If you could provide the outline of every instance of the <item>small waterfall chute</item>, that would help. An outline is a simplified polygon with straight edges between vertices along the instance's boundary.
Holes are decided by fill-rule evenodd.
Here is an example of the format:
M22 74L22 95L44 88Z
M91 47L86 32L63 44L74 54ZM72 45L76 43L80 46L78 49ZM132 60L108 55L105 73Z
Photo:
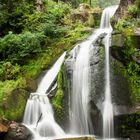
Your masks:
M112 41L110 41L112 29L110 22L110 19L114 14L118 6L113 6L109 7L104 10L102 15L100 28L106 32L107 34L105 38L104 37L105 53L105 76L106 80L105 89L105 99L103 105L103 137L106 138L113 138L114 136L114 125L113 112L113 108L111 96L111 92L110 79L110 68L109 63L110 65L109 58L109 52L110 42Z
M57 136L61 136L65 134L61 127L57 124L54 118L53 110L48 97L46 93L50 87L52 83L56 78L62 64L64 60L66 53L67 52L64 52L52 67L46 74L40 83L36 93L31 93L26 105L23 121L24 124L34 132L34 134L38 133L38 135L44 137Z

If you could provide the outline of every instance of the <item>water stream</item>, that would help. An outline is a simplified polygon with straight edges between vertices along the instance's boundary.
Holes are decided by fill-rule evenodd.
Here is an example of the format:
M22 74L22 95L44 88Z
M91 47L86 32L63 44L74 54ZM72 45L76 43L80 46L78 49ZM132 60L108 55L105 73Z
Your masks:
M109 50L112 28L110 24L110 18L114 13L118 6L114 6L107 8L103 11L100 28L93 32L93 33L88 39L81 43L76 46L73 50L73 71L72 88L72 92L70 98L70 129L69 133L79 135L87 135L93 132L91 125L91 122L89 114L89 99L90 87L92 86L90 82L90 68L89 64L90 56L90 49L95 46L92 44L98 39L101 34L107 33L104 39L105 53L106 58L105 61L105 75L106 79L105 92L105 98L103 112L103 134L104 138L112 138L114 134L113 117L113 108L111 98L110 80L109 57ZM23 122L35 135L35 139L38 140L42 137L49 137L54 136L58 137L62 136L66 136L65 132L61 128L56 122L54 118L53 110L48 98L47 94L50 87L55 80L62 64L64 60L66 53L64 53L56 62L52 67L47 73L41 81L36 92L31 94L27 102Z
M36 93L31 93L26 105L23 121L23 122L35 135L35 139L39 139L37 138L41 136L43 137L56 136L61 136L65 134L64 132L61 128L56 122L54 118L53 110L48 97L46 93L48 89L49 89L52 83L56 78L57 75L64 60L66 53L65 51L61 56L47 73L41 81L39 85Z
M105 98L103 108L103 137L106 138L113 138L114 136L114 126L113 111L113 107L111 98L111 94L110 77L110 68L109 63L110 65L109 60L109 49L111 41L110 42L112 29L110 22L110 19L114 14L117 8L117 6L111 6L113 7L106 8L103 12L101 20L101 24L100 28L105 30L105 31L107 34L105 38L104 37L105 53L105 76L106 80L105 84L106 82L105 89Z

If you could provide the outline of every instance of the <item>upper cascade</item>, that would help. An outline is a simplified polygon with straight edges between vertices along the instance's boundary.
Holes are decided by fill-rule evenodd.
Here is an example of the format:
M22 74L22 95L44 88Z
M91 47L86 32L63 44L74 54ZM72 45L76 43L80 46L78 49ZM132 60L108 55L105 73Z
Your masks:
M65 57L66 53L67 52L64 52L52 67L46 74L40 83L36 93L31 93L26 105L23 121L24 124L34 133L35 137L36 140L40 139L40 136L45 137L56 136L60 136L65 134L63 130L61 128L56 122L54 118L53 109L50 102L48 97L46 93L49 89L52 84L56 79L57 76Z
M106 9L105 8L102 14L101 20L100 29L110 29L111 32L113 30L111 25L110 22L110 18L114 15L116 10L117 10L118 6L119 5L117 5L108 7Z

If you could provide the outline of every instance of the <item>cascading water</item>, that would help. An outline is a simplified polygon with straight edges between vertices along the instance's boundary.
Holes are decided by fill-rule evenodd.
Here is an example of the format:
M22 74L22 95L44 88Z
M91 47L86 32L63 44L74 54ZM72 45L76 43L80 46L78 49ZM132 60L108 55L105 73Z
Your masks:
M89 67L90 56L89 54L91 47L94 47L93 43L98 39L100 35L105 33L107 34L104 40L106 56L106 71L105 75L106 75L105 97L103 113L103 132L104 138L109 138L113 137L113 108L111 98L110 85L109 52L110 40L112 29L110 23L110 18L114 13L117 7L112 7L106 8L103 12L102 16L100 29L96 30L87 40L77 45L73 50L73 72L72 89L72 93L70 99L70 133L75 134L82 134L80 135L90 134L92 131L90 126L91 126L90 118L88 110L89 108L88 103L89 105L90 81L90 65ZM39 136L45 136L43 137L54 136L64 136L65 134L61 128L55 121L53 113L53 110L46 93L56 78L66 53L64 53L57 61L44 77L39 85L36 93L32 93L28 99L25 111L23 122L26 125L35 133L37 132Z
M73 84L72 101L71 105L72 109L71 128L72 132L78 134L83 134L83 133L87 134L89 133L88 122L88 102L89 84L88 86L89 80L88 81L89 73L89 52L90 42L87 41L81 44L80 43L80 48L81 47L78 55L76 59L75 66L73 73Z
M28 99L24 115L23 122L29 128L35 133L38 133L39 136L47 137L52 136L60 136L64 135L64 131L61 128L55 121L53 113L53 110L46 93L47 91L50 87L52 83L56 78L57 75L64 60L66 53L63 53L53 66L47 73L44 77L39 85L39 86L36 93L31 93L29 99Z
M106 80L105 103L104 107L105 106L103 115L104 125L103 123L104 129L104 137L109 137L113 136L113 109L111 101L110 85L109 64L109 48L110 38L112 30L110 22L110 17L114 15L116 8L117 10L117 6L111 6L113 7L106 8L103 12L102 16L100 29L93 33L93 34L88 40L78 45L80 47L77 55L77 48L76 51L77 56L74 55L74 59L76 58L73 70L73 83L71 100L70 121L70 128L71 132L73 132L77 134L89 134L91 130L89 130L90 126L90 123L88 109L89 100L90 86L90 79L89 58L89 54L91 46L95 47L91 44L96 41L101 34L106 33L108 33L107 34L104 40L105 40L106 60Z
M114 128L113 111L113 107L111 98L111 94L110 79L110 74L109 57L109 53L110 41L112 29L110 22L110 19L114 14L118 6L111 6L113 7L106 8L103 12L101 22L101 24L100 28L103 29L104 29L107 34L105 38L104 37L105 53L106 61L105 59L106 64L105 69L106 82L105 89L105 96L103 112L103 137L106 138L113 138L114 136Z
M100 35L104 33L104 31L102 30L96 30L88 39L80 44L77 45L73 51L75 51L75 53L73 53L73 70L72 89L72 93L70 99L70 133L86 135L84 134L90 134L90 132L93 132L91 125L89 113L89 102L90 84L90 68L89 64L90 58L90 51L91 47L94 47L93 44L98 38Z

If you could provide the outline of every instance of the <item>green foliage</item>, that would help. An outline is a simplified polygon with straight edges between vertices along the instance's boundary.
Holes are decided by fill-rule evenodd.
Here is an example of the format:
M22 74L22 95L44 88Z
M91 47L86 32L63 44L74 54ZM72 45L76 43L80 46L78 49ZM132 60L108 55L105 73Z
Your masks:
M20 61L24 58L26 58L30 57L31 54L35 54L41 52L43 44L44 44L44 35L41 33L39 33L33 34L29 32L25 32L24 34L20 34L18 35L10 33L3 38L0 39L0 60L2 61L7 60L13 63L17 62L21 64L24 62L22 61Z
M140 66L135 62L130 62L129 64L128 62L127 68L127 72L129 76L130 85L132 90L132 97L134 101L139 102L140 100L140 85L139 87L140 83L140 77L138 73L140 72Z
M132 17L136 17L138 12L138 8L137 5L133 4L134 5L129 5L128 8L128 12Z
M133 101L135 102L139 102L140 100L140 78L139 74L140 70L140 65L138 64L134 61L133 62L132 56L136 54L137 50L135 48L135 44L133 42L133 37L132 39L129 35L125 41L124 56L125 61L126 59L126 67L124 71L124 75L128 78L130 84L132 95L131 93Z
M20 66L17 64L16 63L14 67L10 62L5 62L3 65L4 81L5 80L9 80L18 78L18 77L20 73Z
M33 13L33 12L35 8L33 4L33 3L23 0L2 0L2 1L0 8L0 28L1 32L0 36L2 36L6 34L10 31L15 32L13 33L18 33L22 32L23 28L24 28L22 23L27 14L29 14Z
M135 21L129 21L124 19L120 19L115 26L116 29L122 32L123 35L126 36L133 35L134 33Z
M15 119L20 116L25 106L26 97L22 96L18 98L16 103L16 108L13 103L9 104L5 104L12 101L9 101L9 99L12 95L14 91L21 88L24 90L28 90L26 86L26 81L24 77L33 78L37 78L37 77L43 69L48 69L63 52L72 48L75 43L79 40L84 39L89 34L83 31L85 26L80 23L73 24L71 20L67 14L69 14L71 10L71 5L61 2L57 3L52 1L44 1L43 12L37 12L35 9L35 1L21 0L15 1L17 0L5 1L3 0L3 4L0 3L0 39L0 109L0 118L5 117L9 119ZM59 116L61 116L62 111L62 107L63 91L61 86L61 73L58 77L59 84L57 93L55 97L56 101L53 101L57 109ZM8 1L12 2L11 6L7 8ZM23 93L19 91L19 96ZM4 107L6 106L6 112ZM20 102L17 101L21 100Z

